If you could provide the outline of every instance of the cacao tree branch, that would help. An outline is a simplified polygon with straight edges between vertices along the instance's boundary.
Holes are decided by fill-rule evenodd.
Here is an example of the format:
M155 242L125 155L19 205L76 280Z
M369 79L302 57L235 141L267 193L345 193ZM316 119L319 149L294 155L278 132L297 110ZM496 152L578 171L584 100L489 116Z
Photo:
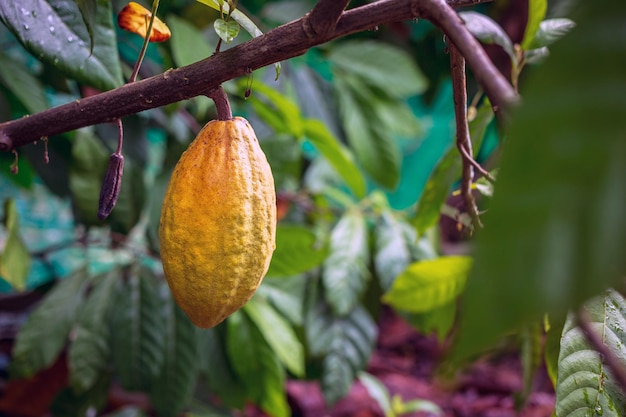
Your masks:
M340 17L350 0L319 0L311 12L306 15L303 19L303 25L311 37L318 36L323 36L333 31Z
M468 158L473 160L472 144L469 129L467 117L467 98L465 64L465 60L454 44L449 44L449 48L453 93L453 99L455 111L456 129L456 145L461 156L462 164L461 194L465 203L466 209L472 220L474 228L483 228L471 187L474 175L473 166Z
M0 124L0 150L8 151L43 138L59 134L87 126L113 121L119 118L201 95L215 88L227 80L246 75L251 71L302 54L310 48L340 37L366 30L386 23L430 16L444 31L466 57L494 106L504 105L516 97L509 85L504 86L500 81L494 82L495 73L503 79L485 53L477 53L483 50L465 27L451 7L464 6L490 1L486 0L449 0L449 4L442 0L380 0L342 13L334 28L327 33L311 37L305 28L308 19L302 18L278 27L261 36L195 63L184 67L169 70L161 74L83 99L78 100L19 119ZM323 1L319 7L326 7L330 2ZM337 3L345 4L346 0Z
M439 27L444 33L452 44L456 46L473 72L474 76L487 95L495 111L506 114L506 108L518 102L518 96L510 83L491 62L481 45L466 28L463 21L448 3L444 0L419 0L417 4L417 13L423 16Z

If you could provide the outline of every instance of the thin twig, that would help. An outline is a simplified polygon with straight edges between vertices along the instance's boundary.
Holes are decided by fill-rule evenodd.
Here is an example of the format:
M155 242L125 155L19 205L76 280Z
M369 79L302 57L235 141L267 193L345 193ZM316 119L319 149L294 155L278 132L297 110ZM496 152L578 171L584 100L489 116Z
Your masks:
M458 149L461 154L462 158L470 164L482 175L490 182L495 185L495 178L476 161L472 156L468 154L466 149L463 147L459 147Z
M480 44L469 31L462 20L450 5L444 0L416 0L416 12L423 15L439 27L450 41L450 44L454 44L466 60L468 65L472 69L474 76L489 98L496 113L506 115L507 109L518 101L518 97L510 83L493 64Z
M149 21L148 22L146 35L143 43L137 60L133 69L133 71L128 82L132 83L136 81L141 65L145 56L152 32L152 30L159 4L159 0L153 0L153 4Z
M451 67L456 126L456 145L461 154L462 164L461 194L464 200L466 208L472 220L474 228L482 228L482 225L474 197L472 193L472 185L474 173L473 166L469 161L473 160L472 156L472 147L467 118L467 99L465 65L465 59L454 45L450 43L449 48Z
M22 118L0 124L0 151L6 151L35 141L44 136L50 137L83 127L113 121L119 118L201 95L229 80L246 74L250 71L303 54L310 48L350 34L360 32L385 23L427 17L419 6L427 0L382 0L343 11L333 31L323 36L310 37L303 28L304 17L274 29L263 35L191 65L179 68L105 92L69 103ZM497 70L485 54L484 59L468 61L475 73L493 74ZM481 47L470 34L457 40L446 32L462 51ZM507 90L490 88L489 98L495 105L506 102L509 95ZM470 5L467 1L449 0L453 6ZM462 22L457 22L463 31L468 32ZM471 4L486 2L491 0L475 0ZM483 77L478 82L485 82Z
M615 354L603 343L603 341L593 328L591 320L587 312L582 308L577 315L577 323L590 344L601 356L602 362L606 363L617 382L620 386L622 391L626 393L626 371Z

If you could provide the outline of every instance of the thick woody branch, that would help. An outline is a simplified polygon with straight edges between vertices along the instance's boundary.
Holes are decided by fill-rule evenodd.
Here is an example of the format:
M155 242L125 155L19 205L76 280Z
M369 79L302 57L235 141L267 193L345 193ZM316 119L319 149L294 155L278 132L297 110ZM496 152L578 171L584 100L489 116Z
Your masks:
M323 36L333 31L340 17L350 0L319 0L316 5L308 15L304 17L303 23L305 29L310 36Z
M473 72L474 76L483 89L493 105L495 111L505 109L518 101L518 97L510 83L491 62L481 45L466 28L464 22L445 0L420 0L417 5L417 11L440 28L452 44L456 46Z
M93 96L62 105L30 116L0 124L0 150L10 150L45 137L56 135L83 127L113 121L119 118L204 94L228 80L245 75L250 71L300 55L310 48L340 37L366 30L386 23L431 16L443 29L467 59L475 74L487 74L478 78L493 104L502 105L512 100L514 94L498 83L494 87L493 75L497 70L485 54L476 54L481 48L449 6L463 6L491 0L449 0L449 5L442 0L381 0L342 13L333 30L325 34L311 37L305 28L307 18L302 18L279 27L259 37L193 64L173 70ZM323 1L320 7L325 7L329 2ZM343 6L347 1L337 1ZM446 12L436 12L442 8Z

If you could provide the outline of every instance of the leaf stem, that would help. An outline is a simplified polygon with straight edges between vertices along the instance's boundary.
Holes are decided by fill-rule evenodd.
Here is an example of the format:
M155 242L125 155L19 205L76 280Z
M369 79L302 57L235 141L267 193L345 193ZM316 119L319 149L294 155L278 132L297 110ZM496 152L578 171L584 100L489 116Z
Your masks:
M153 0L153 4L145 38L137 60L135 64L134 68L129 80L129 83L135 82L137 78L140 67L145 56L152 32L153 25L156 15L159 4L159 0Z

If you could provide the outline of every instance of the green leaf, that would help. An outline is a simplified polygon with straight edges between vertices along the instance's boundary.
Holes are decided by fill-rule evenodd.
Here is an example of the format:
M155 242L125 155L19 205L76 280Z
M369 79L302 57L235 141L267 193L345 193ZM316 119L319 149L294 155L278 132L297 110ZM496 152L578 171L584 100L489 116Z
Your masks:
M4 219L3 223L6 230L4 245L0 254L0 276L6 281L15 289L20 291L25 289L26 280L31 266L31 257L20 235L18 211L14 199L7 199L4 204Z
M525 405L533 389L534 380L538 370L543 364L543 358L544 334L542 329L540 323L533 323L526 326L520 334L521 343L520 352L522 367L522 382L523 387L521 392L517 393L516 401L521 408Z
M342 42L333 48L327 57L336 68L335 72L340 71L351 73L359 77L363 82L380 90L393 97L400 98L407 98L424 92L428 84L427 79L421 72L410 55L398 47L382 42L370 40L366 41L356 40Z
M214 51L206 40L202 32L186 20L174 15L168 15L167 23L170 28L171 32L175 34L169 40L173 58L176 65L180 67L191 64L211 56Z
M465 295L456 354L458 359L467 357L496 342L499 337L549 313L551 317L563 316L566 311L606 288L622 285L626 264L623 250L626 246L626 195L623 191L626 174L626 150L623 109L626 105L626 80L622 74L626 64L626 44L613 35L623 29L623 21L617 17L626 15L626 2L585 3L581 8L576 30L551 48L551 58L525 81L524 104L514 113L503 151L497 186L488 212L484 217L485 228L478 237L476 261Z
M65 346L70 329L75 321L78 308L83 301L85 288L88 281L88 275L86 269L80 269L57 284L46 296L30 315L20 330L13 348L12 354L13 358L10 369L12 376L18 378L29 378L39 371L48 367L53 363Z
M94 286L89 297L81 306L78 313L78 319L76 325L73 329L73 339L69 348L68 360L70 384L76 393L83 393L94 387L101 375L106 372L109 364L110 354L108 313L113 301L115 293L115 286L119 279L120 275L119 269L115 269L104 275L94 277L91 281Z
M269 276L264 278L262 284L257 290L258 295L267 299L277 311L278 311L293 324L298 326L302 325L303 319L303 303L306 281L302 275L288 277L273 277Z
M249 395L254 402L270 415L278 417L286 417L290 415L289 407L287 403L284 385L286 377L285 372L275 354L259 331L242 311L237 311L227 320L227 350L230 361L239 377L243 380Z
M77 393L70 387L63 389L54 399L50 407L51 416L59 417L84 417L92 412L96 412L104 407L107 401L111 382L111 375L107 373L101 375L94 385L87 392Z
M242 382L237 376L228 359L224 342L219 330L223 330L225 326L222 325L218 327L199 331L199 345L198 349L200 370L207 382L209 389L213 393L228 407L243 409L246 402L246 390Z
M248 100L259 115L279 133L288 133L299 139L303 136L304 132L303 120L298 106L290 99L277 90L261 82L255 82L253 87L255 94ZM257 97L257 93L263 96L267 99L267 101L261 100Z
M370 276L368 268L369 256L367 225L363 214L356 210L352 210L345 213L335 226L331 234L330 241L329 255L324 262L322 273L322 281L326 290L325 295L328 302L336 314L341 315L348 314L357 304L365 289Z
M108 162L109 157L108 153L104 147L91 131L87 129L81 129L76 132L76 137L72 145L72 159L69 172L69 181L73 204L79 220L87 225L98 225L101 223L97 218L100 190Z
M377 334L377 327L369 315L361 306L357 306L342 318L338 318L333 315L328 305L319 299L317 303L307 316L307 323L306 330L310 353L315 357L322 357L322 390L328 404L333 404L347 394L356 375L365 368L373 350Z
M493 44L501 46L509 56L514 66L518 60L511 40L507 34L501 26L489 17L480 13L471 11L466 12L460 12L459 15L463 20L468 30L481 42L487 44Z
M576 25L574 21L566 18L556 18L552 19L549 19L542 21L530 46L531 49L536 49L548 46L561 38L571 31Z
M235 9L229 15L254 38L263 35L263 33L250 18L247 17L244 13L237 9ZM229 12L229 8L228 4L222 0L197 0L197 1L210 7L218 11ZM275 80L278 80L281 70L281 66L280 62L274 63L275 71Z
M165 352L165 330L161 316L161 298L158 293L157 278L145 267L133 266L127 270L127 276L118 282L115 305L111 319L111 326L114 330L111 334L111 348L114 367L122 387L130 391L142 390L146 391L150 389L150 383L159 373L163 363Z
M306 138L328 161L331 165L343 179L346 184L357 198L364 198L366 191L366 183L360 170L355 163L354 158L350 150L343 146L321 121L307 118L304 122L304 134Z
M428 334L435 333L440 342L444 342L450 331L455 323L457 312L457 306L456 299L439 307L434 308L424 313L408 313L400 311L398 313L417 330L423 334Z
M524 50L529 49L534 40L541 23L546 16L547 6L547 0L529 0L528 5L528 17L524 34L521 44L521 48Z
M173 301L167 288L163 283L159 293L164 296L161 302L162 312L160 316L161 324L165 331L165 342L163 362L158 375L152 382L150 392L150 399L159 416L175 416L184 408L191 396L196 380L198 367L197 342L197 329Z
M460 178L462 163L457 148L452 146L442 158L431 175L419 200L416 213L413 220L417 232L421 235L437 223L440 217L441 208L449 195L452 185ZM492 121L494 116L493 111L488 103L485 103L477 109L477 115L469 123L470 136L472 140L474 155L477 154L483 141L487 128Z
M81 13L82 18L90 38L90 52L94 53L93 52L94 44L94 28L96 25L98 2L98 0L75 0Z
M0 2L0 18L28 51L42 61L57 68L70 77L101 90L110 90L123 84L121 67L117 50L116 37L112 19L112 9L109 1L99 0L93 32L93 54L91 37L85 24L79 7L74 0L25 0L17 3Z
M390 210L385 210L377 220L375 231L375 244L374 267L382 289L386 291L390 288L396 278L411 262L411 255L410 242L406 240L404 230L408 225L403 224L399 219L395 218L393 214Z
M39 79L31 74L28 68L19 61L12 58L0 51L0 81L10 92L14 94L24 107L31 113L36 113L44 110L48 108L48 104L43 85Z
M556 387L556 385L558 374L558 360L560 352L560 347L561 337L564 326L564 320L557 320L559 321L549 320L549 326L544 326L549 328L546 333L547 333L544 345L544 363L549 377L553 387ZM547 317L545 321L548 321Z
M558 379L556 387L556 396L555 413L560 417L581 415L590 416L621 416L626 408L626 396L599 353L590 347L584 334L576 325L571 316L566 323L561 339L561 352L559 356ZM592 327L608 349L614 353L621 366L626 366L626 353L624 331L626 320L626 300L614 290L608 290L605 294L589 302L586 307Z
M371 398L373 398L382 410L385 416L390 416L392 411L389 391L379 379L368 373L363 371L358 373L358 379L366 389Z
M240 25L234 20L230 20L226 21L219 18L214 21L214 28L216 32L221 39L228 44L238 36Z
M243 308L246 313L254 324L255 324L267 343L281 363L293 374L298 377L304 377L304 349L294 330L284 318L269 304L263 299L255 295Z
M327 255L327 248L323 245L319 245L318 240L314 233L308 228L302 226L283 224L277 226L276 239L276 249L273 254L267 276L279 276L284 277L294 275L308 271L322 264Z
M436 259L420 261L411 264L403 273L398 276L390 290L383 297L383 301L400 310L415 313L426 312L452 302L463 291L472 263L472 258L465 256L445 256Z
M357 158L358 162L371 177L381 185L389 189L395 188L399 180L401 160L400 151L394 139L384 131L378 130L376 119L370 119L376 115L371 115L365 112L371 110L371 105L368 101L360 102L354 94L354 90L359 90L358 85L351 87L344 81L337 79L336 84L340 114L344 130L349 143ZM354 79L351 84L359 84Z

